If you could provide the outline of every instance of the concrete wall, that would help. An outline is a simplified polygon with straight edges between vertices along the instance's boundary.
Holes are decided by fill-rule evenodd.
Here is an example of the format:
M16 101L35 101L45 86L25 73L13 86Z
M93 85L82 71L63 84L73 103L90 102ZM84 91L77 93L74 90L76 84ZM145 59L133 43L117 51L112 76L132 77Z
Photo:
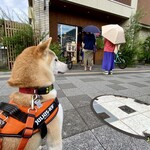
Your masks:
M46 0L45 3L46 1L45 5L46 4L45 6L47 7L44 8L44 1L43 1L39 0L33 0L33 24L34 28L42 34L45 33L49 33L49 4L49 0ZM49 36L49 34L46 36L46 40Z
M143 15L143 16L140 21L141 24L142 22L142 24L150 26L150 16L149 18L150 10L150 0L138 0L138 9L142 11Z
M80 4L78 5L83 5L96 9L111 13L121 16L129 18L131 15L131 14L135 12L137 8L137 4L138 0L132 0L131 2L131 6L127 5L124 4L113 0L65 0L72 3Z

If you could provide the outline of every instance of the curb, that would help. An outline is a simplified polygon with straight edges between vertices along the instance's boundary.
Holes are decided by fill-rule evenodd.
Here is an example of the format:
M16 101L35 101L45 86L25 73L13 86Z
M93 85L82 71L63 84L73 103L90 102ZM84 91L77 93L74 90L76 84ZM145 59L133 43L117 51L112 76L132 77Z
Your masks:
M101 71L92 71L94 72L90 71L86 71L82 72L81 71L77 72L78 71L74 72L68 72L64 74L61 75L66 76L70 76L77 75L75 76L82 75L103 75L103 72ZM150 70L124 70L126 71L122 70L120 71L118 70L114 70L114 75L117 74L133 73L145 73L149 72L150 74Z
M67 72L64 74L60 74L63 76L71 76L76 75L74 76L83 75L101 75L104 73L101 71L96 71L92 70L94 71L90 71L76 70L72 70L74 71ZM141 70L123 70L117 69L113 71L115 76L115 74L118 74L133 73L148 73L149 72L150 74L150 69L146 70L147 69L143 70L145 69ZM6 73L8 74L3 73L1 75L0 73L0 78L3 78L10 77L11 74Z

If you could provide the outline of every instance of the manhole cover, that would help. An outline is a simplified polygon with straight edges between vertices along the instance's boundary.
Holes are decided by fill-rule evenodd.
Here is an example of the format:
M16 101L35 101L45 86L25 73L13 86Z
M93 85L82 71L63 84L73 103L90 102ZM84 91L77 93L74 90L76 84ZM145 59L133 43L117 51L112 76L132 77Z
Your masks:
M146 129L150 128L150 105L146 103L144 103L138 100L136 100L132 98L124 97L116 95L102 95L93 99L92 103L92 107L94 111L98 116L100 118L110 125L126 133L131 134L135 136L145 137L143 133L143 131L148 130Z

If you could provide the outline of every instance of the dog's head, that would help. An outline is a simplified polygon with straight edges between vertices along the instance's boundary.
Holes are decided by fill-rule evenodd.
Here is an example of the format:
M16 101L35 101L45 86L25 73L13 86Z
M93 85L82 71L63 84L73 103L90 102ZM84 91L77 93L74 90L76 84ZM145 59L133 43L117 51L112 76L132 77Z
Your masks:
M39 44L39 45L26 48L21 54L17 57L13 67L11 76L8 82L10 86L23 87L39 87L46 86L51 84L55 81L54 74L55 72L56 74L60 72L64 73L67 69L67 65L59 61L57 57L54 52L49 49L49 48L52 38L49 38L48 40L43 43Z

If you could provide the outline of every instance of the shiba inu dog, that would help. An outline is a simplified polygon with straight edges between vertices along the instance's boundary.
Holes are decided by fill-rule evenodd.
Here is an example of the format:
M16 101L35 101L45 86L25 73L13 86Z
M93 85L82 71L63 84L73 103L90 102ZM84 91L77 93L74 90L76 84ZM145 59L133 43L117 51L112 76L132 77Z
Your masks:
M62 135L63 113L62 106L58 102L57 97L57 93L52 84L55 82L54 72L56 74L60 72L63 73L67 71L67 65L59 61L57 57L54 52L49 49L52 38L50 38L43 43L36 46L32 46L27 48L17 57L13 67L10 79L8 80L8 84L13 87L18 87L18 92L12 93L10 96L10 105L3 103L0 106L1 111L0 120L0 137L1 147L0 149L5 150L37 150L41 144L42 139L46 134L46 143L49 150L62 150ZM11 136L9 136L9 132L11 132ZM34 120L34 123L30 122Z

